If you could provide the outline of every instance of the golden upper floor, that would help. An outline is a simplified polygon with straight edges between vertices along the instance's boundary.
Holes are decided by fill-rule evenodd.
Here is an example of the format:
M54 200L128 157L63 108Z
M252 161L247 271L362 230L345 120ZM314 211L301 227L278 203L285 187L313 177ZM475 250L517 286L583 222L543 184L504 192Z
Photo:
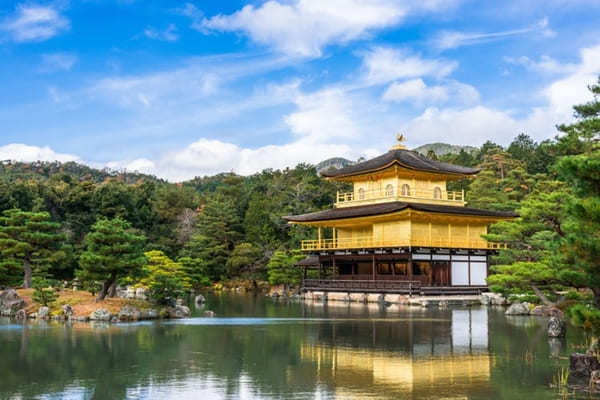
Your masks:
M343 207L373 204L384 202L398 201L459 206L465 206L464 192L447 191L447 182L475 175L480 170L440 162L430 159L416 152L407 150L401 145L397 145L388 152L373 159L337 170L321 172L326 178L339 181L351 182L353 186L353 191L337 194L335 207Z

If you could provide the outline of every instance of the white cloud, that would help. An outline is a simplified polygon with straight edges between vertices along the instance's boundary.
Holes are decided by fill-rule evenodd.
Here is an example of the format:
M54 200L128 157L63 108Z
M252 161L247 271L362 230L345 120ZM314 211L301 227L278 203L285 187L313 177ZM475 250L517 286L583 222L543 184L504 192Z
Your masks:
M31 4L26 5L22 4L17 7L14 15L0 24L0 31L5 31L9 38L16 42L28 42L43 41L49 39L70 28L70 21L51 6L46 6Z
M529 70L536 72L551 73L567 73L574 72L578 67L574 64L568 63L562 64L553 58L543 54L537 62L526 56L522 56L517 58L509 57L505 57L504 61L510 64L522 66Z
M78 60L78 56L72 53L58 52L60 53L42 54L42 63L40 67L40 71L43 72L69 71Z
M527 114L518 118L503 110L494 109L481 105L464 109L449 108L445 109L429 108L421 115L407 123L404 128L410 138L416 138L417 144L443 140L451 143L480 145L488 138L506 146L518 133L525 132L537 140L543 140L552 137L557 133L555 128L556 124L567 123L573 120L573 105L581 104L591 100L593 96L585 88L596 81L600 72L600 46L585 48L580 51L580 63L575 66L570 74L550 84L541 91L540 96L544 104L534 108Z
M405 16L408 7L397 1L373 0L297 0L289 2L282 2L270 0L259 6L247 5L240 10L230 15L218 15L202 21L202 29L225 32L242 32L249 36L254 42L272 47L287 54L306 56L320 56L323 48L330 43L345 43L363 37L373 31L395 25Z
M451 49L459 47L488 42L514 36L519 36L531 33L537 33L549 38L556 34L548 27L548 19L544 18L531 26L519 29L483 33L479 32L475 33L468 33L456 31L443 31L433 41L434 46L442 50Z
M174 24L170 24L168 27L163 30L159 30L153 27L149 27L144 30L144 34L147 38L157 40L170 42L174 42L178 40L179 36L177 33L177 28Z
M364 80L370 84L374 85L387 83L399 79L413 78L427 76L432 76L437 78L441 78L449 75L457 68L458 63L454 61L450 61L442 59L427 59L400 49L385 47L376 47L362 54L365 73Z
M463 103L473 103L479 100L479 93L473 86L454 81L441 85L429 86L420 78L410 80L401 82L395 82L390 85L383 94L382 99L388 101L400 102L407 101L414 101L418 104L427 103L439 103L453 100Z
M28 145L16 143L0 146L0 160L8 160L24 162L43 161L58 161L62 162L75 161L80 161L79 157L69 154L54 152L51 148L47 147L30 146Z

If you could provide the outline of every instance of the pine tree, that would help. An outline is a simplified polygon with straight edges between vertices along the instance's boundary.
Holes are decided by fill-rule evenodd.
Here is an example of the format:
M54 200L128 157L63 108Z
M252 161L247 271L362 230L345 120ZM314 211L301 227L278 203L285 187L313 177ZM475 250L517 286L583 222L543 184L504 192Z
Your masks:
M204 263L207 273L211 280L216 281L226 276L226 263L231 251L242 236L241 231L242 227L233 200L217 193L209 199L198 217L197 231L186 245L181 256L199 259Z
M296 285L300 282L301 276L301 269L294 265L303 258L303 255L298 252L293 252L291 255L283 251L276 251L271 258L267 266L268 277L269 283L274 285L279 284L283 284L286 291L287 291L290 285Z
M0 281L8 281L13 273L20 270L23 274L23 286L31 289L33 273L45 275L52 266L64 258L65 254L60 248L64 235L58 233L60 224L50 221L50 215L46 212L27 212L17 209L11 209L3 212L0 218L0 253L2 257L0 264Z
M92 227L91 232L86 235L83 243L85 250L80 257L80 269L77 274L79 279L83 281L102 281L102 287L96 300L102 301L106 296L110 287L117 282L118 278L140 276L142 266L147 263L142 248L145 238L130 231L130 224L119 218L112 219L99 219Z

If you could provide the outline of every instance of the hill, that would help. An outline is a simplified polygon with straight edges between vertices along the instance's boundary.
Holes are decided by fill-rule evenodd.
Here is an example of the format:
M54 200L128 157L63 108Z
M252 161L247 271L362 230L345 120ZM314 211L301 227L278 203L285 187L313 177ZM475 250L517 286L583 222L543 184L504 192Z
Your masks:
M338 169L343 168L347 166L355 164L355 162L349 160L344 158L338 157L333 157L335 158L330 158L318 163L315 167L318 173L325 170L332 168Z
M468 146L454 145L443 143L437 142L423 145L413 149L413 150L425 155L431 150L433 150L437 156L442 156L448 154L458 154L462 151L460 150L464 150L468 153L472 154L480 150L476 147L472 146Z

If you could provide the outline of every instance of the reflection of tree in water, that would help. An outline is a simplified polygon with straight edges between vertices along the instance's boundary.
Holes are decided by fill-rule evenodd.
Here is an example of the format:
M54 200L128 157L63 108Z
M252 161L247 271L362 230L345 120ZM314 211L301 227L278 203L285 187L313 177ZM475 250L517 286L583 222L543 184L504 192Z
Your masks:
M331 380L326 381L324 355L341 350L392 363L408 356L417 363L416 373L431 360L465 355L482 360L490 354L489 375L479 389L464 387L475 397L493 394L499 397L513 397L530 389L533 399L549 395L544 386L552 380L553 366L548 360L548 345L545 340L532 341L543 323L526 326L510 326L503 314L490 311L488 323L487 309L412 309L403 311L397 307L383 308L375 304L349 307L341 303L315 304L272 302L250 297L234 299L223 296L209 298L206 308L216 311L219 316L288 318L302 316L308 320L289 323L246 326L194 326L154 323L139 325L119 325L94 328L84 323L76 327L51 324L49 328L33 325L24 330L14 329L0 331L0 369L2 373L0 398L20 395L24 398L34 398L45 393L61 393L76 386L83 387L88 396L97 399L116 399L126 397L126 393L143 393L150 386L156 387L177 382L203 383L209 380L216 381L226 394L234 397L239 393L241 376L248 381L256 398L289 397L290 393L311 393L319 388L337 394L343 385L357 385L357 375L347 375L349 382L343 381L342 375L331 375ZM537 354L533 365L523 365L521 353L527 349ZM429 391L424 387L422 395L433 394ZM321 357L319 362L313 355Z

